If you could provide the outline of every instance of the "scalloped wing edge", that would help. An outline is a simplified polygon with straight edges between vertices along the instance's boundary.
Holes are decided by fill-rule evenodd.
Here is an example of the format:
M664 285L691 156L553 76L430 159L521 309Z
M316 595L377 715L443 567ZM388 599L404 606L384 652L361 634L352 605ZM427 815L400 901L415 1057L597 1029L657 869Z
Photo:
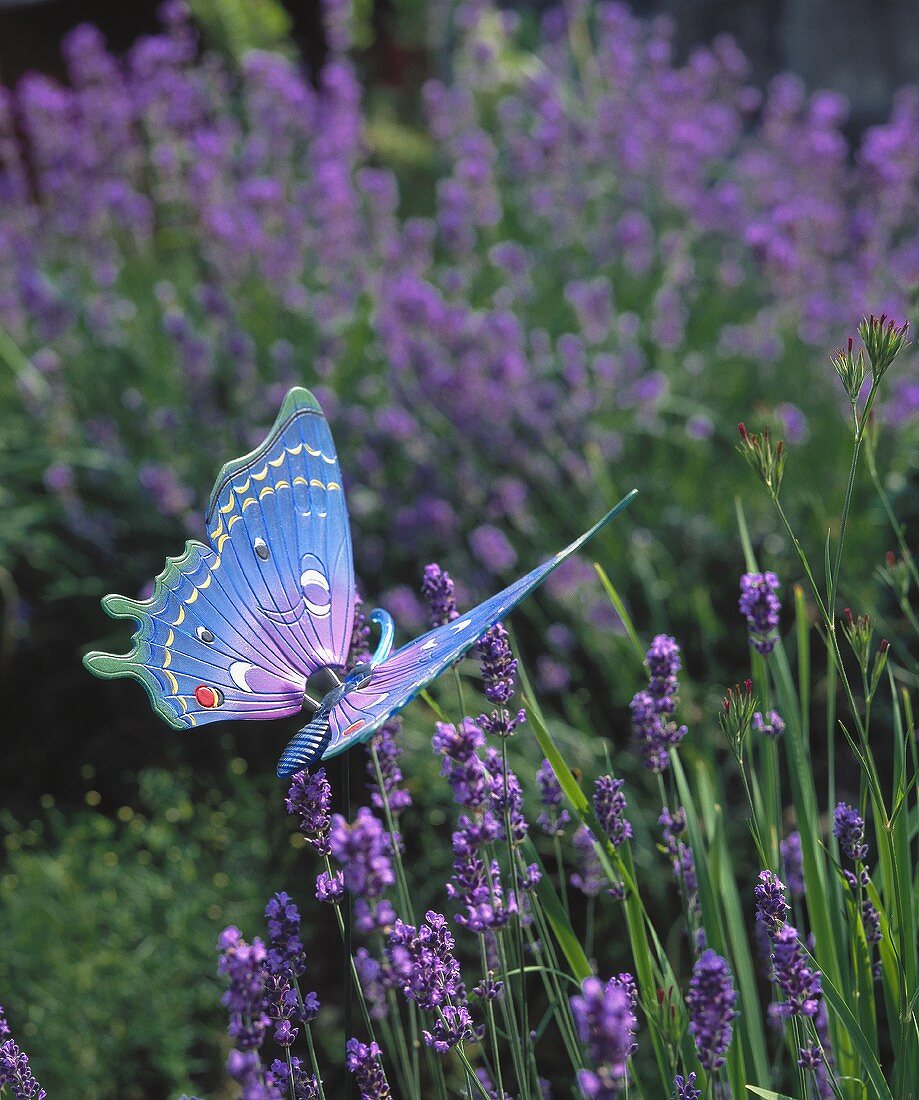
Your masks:
M298 415L304 412L319 415L324 421L325 417L318 401L310 391L303 387L293 387L286 395L272 427L263 441L251 452L228 462L221 468L209 499L205 514L205 524L210 523L216 503L222 490L226 484L244 470L258 464L271 448L278 437Z
M117 594L109 594L101 598L102 608L111 619L133 619L139 624L131 639L131 650L125 654L112 654L95 650L84 655L82 664L94 675L102 679L133 678L142 684L155 711L172 729L181 730L189 728L189 723L180 721L174 713L162 704L162 687L145 663L149 658L149 639L146 633L153 621L148 609L155 605L164 589L169 589L165 581L176 573L180 574L195 554L214 552L198 540L189 540L180 556L166 558L164 568L155 579L153 594L147 600L137 600Z

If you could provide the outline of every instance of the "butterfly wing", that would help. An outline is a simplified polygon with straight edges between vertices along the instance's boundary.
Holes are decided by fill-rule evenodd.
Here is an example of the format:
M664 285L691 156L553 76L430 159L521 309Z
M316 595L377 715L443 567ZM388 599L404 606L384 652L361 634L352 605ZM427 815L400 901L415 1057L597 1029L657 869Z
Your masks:
M308 675L327 665L343 666L347 659L354 613L355 589L350 529L337 457L329 428L317 400L304 388L290 390L266 441L249 455L226 464L218 478L207 511L206 522L211 543L221 561L221 571L242 605L250 608L289 666Z
M306 678L290 668L248 608L238 605L236 593L221 574L219 556L209 547L190 541L181 557L167 559L164 571L156 579L153 595L143 602L116 595L105 596L102 606L111 617L136 619L138 625L129 654L89 653L83 660L92 673L104 678L130 676L142 682L154 708L172 728L183 729L227 719L283 717L297 713L302 707Z
M212 547L191 541L180 558L168 560L149 600L139 601L115 595L104 597L103 606L111 616L138 621L131 652L121 656L93 652L83 660L90 670L103 677L131 676L143 683L157 712L171 725L178 729L230 718L273 718L296 714L302 707L306 681L318 667L345 664L350 640L355 598L349 527L337 460L329 429L318 403L308 391L296 388L287 395L275 424L264 443L250 454L226 465L218 478L206 515Z
M554 557L455 621L430 631L402 648L374 669L368 686L348 692L330 712L331 733L323 754L324 759L339 754L356 742L366 740L386 720L413 700L418 693L460 657L493 625L502 619L568 557L582 546L629 504L636 494L634 490L591 528Z

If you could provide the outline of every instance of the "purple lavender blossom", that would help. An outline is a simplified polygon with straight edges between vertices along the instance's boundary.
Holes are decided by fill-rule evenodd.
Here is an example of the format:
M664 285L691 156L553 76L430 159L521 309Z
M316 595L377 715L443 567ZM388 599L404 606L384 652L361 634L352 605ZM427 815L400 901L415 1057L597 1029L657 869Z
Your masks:
M843 855L853 862L863 862L868 855L868 847L864 840L865 824L864 820L855 808L841 801L835 808L833 834L838 841Z
M355 924L364 932L389 926L394 918L391 904L382 898L384 891L395 882L391 856L391 841L382 824L368 807L362 805L351 825L339 813L333 816L329 840L331 853L342 866L345 888L357 899L355 905Z
M578 1082L585 1096L602 1100L615 1097L625 1082L629 1057L635 1048L634 1035L637 1025L629 991L620 983L612 980L604 983L594 976L583 980L581 994L571 997L571 1008L580 1039L586 1045L591 1068L578 1071Z
M228 979L229 984L221 1002L227 1007L230 1018L228 1033L236 1048L236 1053L246 1057L231 1057L230 1072L238 1081L237 1072L247 1077L255 1073L260 1077L257 1050L262 1044L265 1032L270 1023L266 1008L265 962L268 954L261 940L256 938L248 945L238 929L229 925L219 937L218 946L220 953L218 973Z
M283 891L274 895L267 905L265 911L269 941L269 949L265 964L269 974L286 974L293 978L299 977L305 970L305 955L301 935L301 923L298 908L291 898Z
M701 1100L702 1094L701 1090L695 1088L696 1072L691 1072L685 1078L681 1075L676 1076L674 1082L674 1089L673 1100Z
M780 852L783 871L790 895L797 899L803 896L805 886L803 867L803 854L801 846L800 832L794 831L787 836L780 844Z
M343 871L339 870L333 872L323 871L316 877L315 896L320 902L337 905L343 900L345 888Z
M354 617L352 627L352 633L348 656L347 667L352 668L357 664L369 660L372 655L371 646L371 627L370 622L363 610L363 601L359 593L355 592Z
M403 752L396 739L402 727L401 718L395 717L382 725L375 733L371 743L375 751L383 783L383 789L390 812L395 818L413 804L410 793L402 786L403 776L397 761ZM367 772L371 780L367 787L371 793L371 802L379 811L384 809L383 796L380 792L372 756L367 765Z
M862 899L861 906L862 923L867 943L871 946L878 943L883 939L879 912L870 899L866 897Z
M510 716L505 709L515 693L518 662L511 652L508 634L502 623L497 623L488 629L477 644L486 699L496 707L490 716L481 715L478 720L481 727L488 734L500 737L510 736L525 719L525 711L520 709L515 716Z
M746 573L741 577L740 584L739 610L747 619L750 643L761 655L767 655L772 652L777 640L776 633L779 624L780 602L775 593L779 587L779 580L774 572Z
M665 806L659 818L665 843L670 857L674 878L682 890L689 913L696 916L701 916L701 905L699 900L697 877L692 849L682 839L686 826L685 810L681 807L672 812Z
M753 888L756 905L756 920L771 932L781 927L785 924L788 911L788 904L785 894L785 886L779 878L771 871L765 870L760 873L757 885Z
M353 1076L360 1093L360 1100L390 1100L392 1095L382 1066L382 1052L377 1043L372 1042L368 1045L362 1044L355 1038L350 1038L346 1045L346 1067Z
M544 759L536 775L536 782L543 809L536 821L547 836L562 836L571 819L568 810L562 807L562 791L558 780L548 760Z
M570 884L589 898L598 896L605 884L605 880L592 833L588 828L581 826L575 832L572 839L572 845L580 860L580 868L570 876Z
M795 928L786 923L774 933L772 938L773 946L773 978L785 1000L775 1006L776 1015L785 1019L795 1016L813 1017L817 1014L822 996L821 973L810 967L806 959Z
M310 846L320 855L328 855L330 851L329 836L331 824L330 808L331 804L331 788L324 768L320 768L312 773L301 771L294 774L286 800L287 814L298 814L300 819L300 830Z
M28 1056L20 1048L11 1036L11 1032L5 1017L4 1009L0 1005L0 1062L0 1089L8 1088L14 1100L45 1100L47 1093L36 1080L30 1066Z
M677 673L681 670L680 650L674 638L665 635L656 635L646 654L645 663L650 673L648 688L637 693L630 704L634 734L643 751L647 768L659 774L669 766L669 749L680 743L687 732L685 726L678 726L672 719L678 699L678 686Z
M615 848L619 848L623 842L632 836L632 826L624 816L627 805L627 801L622 791L624 780L605 775L596 779L593 803L598 819L606 835Z
M318 1079L309 1072L301 1059L291 1055L290 1064L280 1059L274 1060L266 1076L266 1083L275 1089L278 1096L286 1099L292 1094L295 1100L320 1100L320 1091Z
M354 962L363 993L372 1019L384 1019L388 1014L387 991L392 986L392 977L388 969L370 954L366 948L360 946L355 953Z
M425 567L421 590L429 609L431 627L435 628L458 619L458 612L456 607L455 586L450 574L434 562Z
M459 820L459 827L453 834L454 863L451 881L447 885L448 897L461 903L466 912L456 915L457 922L470 931L479 934L499 929L507 924L516 901L512 896L508 905L505 901L498 861L483 858L482 832L468 817L462 815Z
M695 963L686 999L690 1018L690 1031L693 1036L702 1066L708 1071L714 1071L724 1064L724 1056L732 1039L732 1022L736 1015L734 1007L736 999L733 977L726 960L708 948Z
M772 739L778 739L785 731L785 722L777 711L772 710L764 714L758 711L753 714L752 723L752 729L757 733Z
M460 1042L478 1037L467 1007L466 988L461 978L460 967L453 953L454 941L443 916L432 910L426 913L424 922L417 928L398 920L389 934L386 951L394 981L401 989L406 999L417 1003L420 1008L438 1012L438 1018L433 1028L423 1032L426 1043L438 1053L445 1053Z
M471 719L465 717L458 726L447 723L436 723L432 745L435 751L443 756L441 774L448 778L455 802L469 809L481 809L489 803L492 781L477 751L485 745L485 734L478 724Z

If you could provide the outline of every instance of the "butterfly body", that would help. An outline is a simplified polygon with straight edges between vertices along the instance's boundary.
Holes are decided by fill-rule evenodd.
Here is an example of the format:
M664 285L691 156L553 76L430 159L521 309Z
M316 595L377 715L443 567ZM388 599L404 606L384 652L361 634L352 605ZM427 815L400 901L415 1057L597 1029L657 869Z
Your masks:
M370 735L461 655L488 629L632 499L632 493L575 543L460 619L431 631L393 653L394 625L388 613L377 608L370 617L382 632L374 657L345 674L354 618L355 590L350 530L338 462L329 428L316 399L305 389L295 388L286 396L272 431L257 449L223 467L205 512L209 543L189 542L181 556L168 560L147 601L110 594L102 599L104 609L111 617L134 619L138 625L129 654L90 653L83 659L90 671L104 678L130 676L142 682L156 711L175 729L188 729L225 719L272 719L313 712L280 759L278 775L286 775L321 758L334 756Z

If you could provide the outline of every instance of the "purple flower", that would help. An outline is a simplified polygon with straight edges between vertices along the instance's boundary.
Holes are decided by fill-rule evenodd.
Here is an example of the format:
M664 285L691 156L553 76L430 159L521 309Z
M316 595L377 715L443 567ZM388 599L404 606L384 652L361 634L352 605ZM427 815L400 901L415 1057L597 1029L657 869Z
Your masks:
M443 916L432 910L426 913L424 922L417 928L398 920L388 936L387 952L395 979L400 984L407 999L416 1001L421 1008L434 1009L448 1002L451 997L464 995L459 966L453 953L454 941Z
M448 778L455 801L466 808L475 810L485 807L490 799L492 781L477 751L485 745L485 734L478 724L471 719L465 717L458 726L440 722L436 724L432 745L435 751L443 756L441 774Z
M698 895L698 885L693 853L690 847L683 841L682 836L686 828L685 810L681 807L672 812L665 806L659 818L665 843L671 858L671 864L674 877L683 890L686 903L690 913L697 916L702 914Z
M756 905L756 920L763 925L771 932L784 925L788 910L788 904L785 894L785 887L781 880L771 871L765 870L760 873L757 885L753 888Z
M362 1044L355 1038L350 1038L346 1045L346 1067L353 1076L360 1093L361 1100L390 1100L392 1095L382 1065L382 1052L377 1043L372 1042L368 1045Z
M695 1088L696 1072L691 1072L685 1078L681 1075L676 1076L674 1082L674 1089L673 1100L701 1100L702 1094L701 1090Z
M706 949L695 964L686 999L690 1018L690 1031L693 1036L702 1066L708 1071L714 1071L724 1064L724 1056L732 1039L732 1022L736 1015L734 1007L736 999L733 977L725 959L710 949Z
M572 844L580 860L580 869L571 875L570 881L573 886L589 898L598 896L605 883L600 861L596 851L594 837L588 828L581 826L575 832L572 839Z
M437 1012L438 1018L433 1030L423 1032L426 1043L440 1053L445 1053L462 1040L475 1038L477 1034L468 1011L465 986L461 978L459 965L453 953L454 941L444 917L432 910L426 913L424 922L417 928L397 920L389 935L386 951L394 981L401 989L406 999L416 1002L420 1008Z
M793 898L799 898L803 896L805 886L803 868L803 856L799 831L793 831L780 843L780 851L784 876L790 893Z
M765 715L758 711L753 714L752 723L752 730L764 736L775 739L781 736L785 730L785 724L778 711L772 710Z
M592 1068L579 1071L578 1080L581 1088L586 1096L603 1100L617 1096L627 1074L627 1060L635 1049L634 1036L637 1024L629 991L622 982L614 979L604 983L594 976L583 980L581 994L571 997L571 1008L580 1039L587 1047L589 1060Z
M510 736L519 724L525 720L525 713L521 708L514 717L509 716L505 709L515 692L518 663L510 648L509 637L502 623L496 623L482 636L477 644L485 696L497 709L489 716L479 715L479 724L486 733L501 737Z
M372 655L371 646L371 627L370 622L363 610L363 601L359 593L355 592L354 617L352 627L352 635L350 644L347 664L348 668L352 668L357 664L369 660Z
M686 733L686 727L677 725L672 719L678 699L678 685L677 674L681 668L680 648L671 636L657 635L646 653L645 663L649 671L648 688L637 693L630 704L633 731L643 751L647 767L659 774L669 766L669 749L681 742Z
M269 949L266 961L266 968L270 974L286 974L291 977L298 977L305 972L305 956L303 944L300 935L301 929L299 912L291 897L282 891L274 895L266 907L265 913L269 939Z
M363 911L365 919L373 923L377 900L395 880L390 851L390 839L379 820L367 806L361 806L353 823L348 824L342 815L337 814L333 816L329 841L332 856L343 866L345 888L361 901L371 903L370 907L356 908L358 915ZM383 924L389 923L390 907L386 904L379 914Z
M400 785L404 779L397 762L402 752L395 738L401 730L401 719L396 717L383 724L374 735L371 743L376 753L383 784L383 789L390 812L395 818L412 804L411 794ZM383 795L379 789L374 763L372 756L367 765L367 771L371 781L368 785L373 805L379 810L384 810Z
M536 776L536 782L544 812L537 817L537 822L544 833L549 836L561 836L571 819L567 809L561 808L562 798L562 790L557 778L548 760L544 759Z
M750 643L761 654L766 655L772 652L777 639L775 633L779 624L780 601L775 594L779 586L778 576L771 572L764 573L746 573L741 577L740 588L739 609L747 620Z
M392 977L387 968L371 955L366 948L360 947L355 953L354 962L363 993L373 1019L384 1019L388 1014L387 991L392 984Z
M596 780L593 801L595 812L606 835L615 848L619 848L624 841L632 836L632 827L624 816L627 805L627 801L622 791L624 780L605 775Z
M448 898L459 900L467 912L456 915L457 922L477 934L499 929L507 923L514 901L513 897L509 906L505 904L499 864L494 860L490 861L482 855L483 839L497 834L496 827L485 832L463 814L459 820L459 827L453 834L454 860L452 878L447 885Z
M458 619L455 595L455 586L450 574L434 562L425 567L421 590L429 609L431 627L435 628Z
M266 1011L266 997L265 964L267 952L261 940L255 937L251 945L246 943L237 927L228 926L218 939L218 948L221 953L217 973L228 978L228 988L222 998L222 1003L227 1007L230 1017L228 1032L238 1052L253 1055L257 1064L258 1060L256 1052L262 1044L265 1031L271 1021ZM252 1058L236 1058L233 1064L238 1072L248 1074Z
M279 1097L288 1098L293 1093L294 1100L319 1100L320 1094L319 1082L315 1076L307 1071L305 1064L297 1057L291 1055L290 1064L280 1059L274 1060L266 1076L266 1082L275 1089Z
M313 773L302 771L294 773L286 800L287 814L298 814L300 819L300 830L311 847L320 855L328 855L330 851L329 838L331 823L330 809L331 805L331 788L324 768L319 768Z
M842 801L835 807L833 833L839 843L842 853L853 862L863 862L868 854L868 847L864 839L865 822L857 810L853 807Z
M316 877L315 896L321 902L332 904L340 904L344 897L344 872L340 871L330 872L326 871L322 872Z
M861 903L862 922L867 943L871 945L879 943L882 938L880 918L878 911L870 899L865 896Z
M821 973L812 969L807 962L795 928L786 923L774 933L772 938L773 946L772 960L773 966L773 978L785 1000L776 1005L776 1015L786 1019L797 1015L813 1017L817 1014L822 996Z
M28 1058L11 1036L11 1032L6 1020L3 1007L0 1006L0 1043L0 1089L8 1088L14 1100L45 1100L47 1093L39 1084L32 1073Z

